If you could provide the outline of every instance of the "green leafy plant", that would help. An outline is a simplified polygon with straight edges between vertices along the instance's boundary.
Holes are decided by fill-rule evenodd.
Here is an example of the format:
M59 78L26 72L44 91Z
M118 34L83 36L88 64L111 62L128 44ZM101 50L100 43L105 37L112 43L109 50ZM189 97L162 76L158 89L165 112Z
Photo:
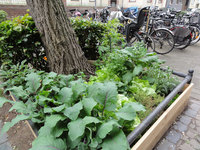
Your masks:
M1 10L0 11L0 23L6 20L7 18L7 13L5 11Z
M124 132L133 128L138 123L137 114L141 111L145 111L144 107L139 103L131 101L122 102L118 95L117 87L115 83L111 82L88 84L81 78L77 79L71 75L59 75L55 73L46 73L42 71L32 70L28 70L26 65L23 64L10 67L11 71L4 66L0 74L4 81L5 81L3 85L6 91L10 91L21 101L13 102L1 97L0 100L0 108L4 103L9 102L13 104L13 106L10 111L14 109L18 112L23 114L18 116L10 122L6 123L1 132L6 132L11 127L19 121L24 120L31 119L32 121L41 125L38 138L33 143L32 150L35 150L39 148L48 149L54 148L63 150L68 149L114 149L125 150L130 149ZM7 74L8 72L12 72L12 74ZM127 123L132 124L132 127Z
M48 71L47 63L48 62L44 60L44 56L46 55L42 46L40 35L35 26L35 24L32 18L32 17L27 14L25 16L21 17L17 17L12 20L8 20L0 23L0 64L2 64L10 62L10 63L15 64L22 62L24 60L35 68L40 70L44 70Z

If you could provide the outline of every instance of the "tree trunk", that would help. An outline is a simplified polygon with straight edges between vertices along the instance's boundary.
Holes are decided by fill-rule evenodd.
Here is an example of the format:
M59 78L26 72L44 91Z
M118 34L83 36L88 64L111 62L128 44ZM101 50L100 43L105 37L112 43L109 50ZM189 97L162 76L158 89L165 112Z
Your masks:
M78 43L78 40L67 16L64 5L62 0L26 0L32 16L35 22L36 26L39 31L41 35L42 41L44 45L47 56L47 59L49 64L50 70L60 74L78 73L80 71L87 72L91 73L91 67L84 55L82 50Z

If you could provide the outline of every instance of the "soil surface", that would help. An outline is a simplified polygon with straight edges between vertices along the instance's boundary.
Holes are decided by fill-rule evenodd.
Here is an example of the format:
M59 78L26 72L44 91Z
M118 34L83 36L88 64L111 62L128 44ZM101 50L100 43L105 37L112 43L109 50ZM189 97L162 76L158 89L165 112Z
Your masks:
M20 121L20 122L16 124L16 125L9 129L8 133L7 131L8 137L9 143L10 143L13 149L14 150L27 150L31 148L32 147L31 145L32 141L33 143L34 137L28 126L25 122L26 121ZM14 110L10 112L9 113L9 109L13 106L11 104L7 103L5 103L1 109L0 107L0 119L3 123L8 122L9 122L14 118L15 118L17 114L18 113ZM6 98L11 100L11 97L6 96Z

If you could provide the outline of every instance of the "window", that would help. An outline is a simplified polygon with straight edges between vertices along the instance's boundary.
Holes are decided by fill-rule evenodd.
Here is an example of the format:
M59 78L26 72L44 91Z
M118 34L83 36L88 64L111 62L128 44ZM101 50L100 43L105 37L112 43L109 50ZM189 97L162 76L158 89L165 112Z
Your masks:
M172 3L170 4L173 4L173 0L169 1Z
M158 3L162 3L164 1L162 0L158 0Z
M129 0L129 2L136 2L136 0Z
M147 0L148 3L152 3L152 0Z

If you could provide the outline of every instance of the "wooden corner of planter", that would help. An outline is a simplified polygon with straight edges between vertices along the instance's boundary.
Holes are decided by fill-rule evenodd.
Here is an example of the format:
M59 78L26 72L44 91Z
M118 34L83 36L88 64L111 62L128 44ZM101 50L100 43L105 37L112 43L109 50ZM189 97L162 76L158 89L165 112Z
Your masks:
M184 110L188 103L192 88L194 85L192 82L191 84L187 84L184 88L184 90L182 93L168 108L158 119L150 128L140 139L132 148L131 150L152 150L157 143L164 134L175 120L181 113Z
M37 136L35 132L34 133L33 129L27 120L25 120L25 124L27 125L34 137L35 138L37 138ZM12 100L16 102L17 101L11 92L9 90L10 97L11 95Z

